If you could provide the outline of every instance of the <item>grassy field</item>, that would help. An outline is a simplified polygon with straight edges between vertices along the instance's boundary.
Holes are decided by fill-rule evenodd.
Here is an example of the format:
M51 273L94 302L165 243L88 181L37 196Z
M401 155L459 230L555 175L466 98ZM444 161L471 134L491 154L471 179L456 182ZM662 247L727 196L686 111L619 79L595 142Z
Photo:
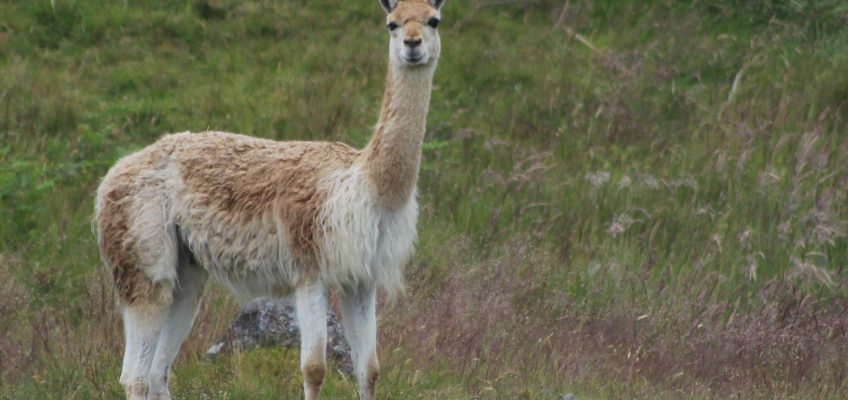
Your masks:
M848 5L839 0L675 1L449 0L443 11L442 55L435 82L420 182L420 238L416 258L407 270L407 293L380 305L381 398L405 399L556 399L569 391L581 399L848 398L848 23ZM276 139L339 140L361 147L369 139L383 91L387 40L382 12L376 1L128 1L37 0L0 2L0 399L118 399L122 333L109 278L100 266L90 222L96 183L117 158L148 145L164 132L223 130ZM210 286L191 338L184 346L174 372L172 391L177 398L254 399L302 396L296 352L266 349L206 361L203 354L234 318L238 306L218 287ZM334 372L323 390L327 398L352 398L355 384Z

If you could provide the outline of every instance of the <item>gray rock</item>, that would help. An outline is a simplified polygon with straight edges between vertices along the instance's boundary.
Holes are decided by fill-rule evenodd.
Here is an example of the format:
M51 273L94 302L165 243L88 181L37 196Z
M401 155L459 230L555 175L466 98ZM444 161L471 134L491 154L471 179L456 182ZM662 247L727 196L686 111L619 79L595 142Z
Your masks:
M570 393L564 395L559 399L562 400L576 400L576 396Z
M211 357L237 349L243 351L259 347L281 346L288 348L297 348L300 344L299 330L297 326L294 308L285 301L263 299L251 303L238 314L233 323L222 338L207 351L207 356ZM352 364L349 345L344 337L344 332L339 320L331 309L327 317L328 336L326 353L328 358L338 370L347 375L352 375Z

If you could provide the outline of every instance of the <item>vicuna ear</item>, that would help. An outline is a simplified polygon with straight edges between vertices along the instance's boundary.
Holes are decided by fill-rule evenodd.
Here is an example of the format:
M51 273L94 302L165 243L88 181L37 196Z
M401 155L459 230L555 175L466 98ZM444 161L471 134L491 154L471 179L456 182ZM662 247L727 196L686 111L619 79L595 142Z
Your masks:
M446 0L431 0L432 3L435 9L440 10L443 5L445 1Z
M398 0L379 0L379 2L382 7L387 13L391 13L392 11L396 6L398 2Z

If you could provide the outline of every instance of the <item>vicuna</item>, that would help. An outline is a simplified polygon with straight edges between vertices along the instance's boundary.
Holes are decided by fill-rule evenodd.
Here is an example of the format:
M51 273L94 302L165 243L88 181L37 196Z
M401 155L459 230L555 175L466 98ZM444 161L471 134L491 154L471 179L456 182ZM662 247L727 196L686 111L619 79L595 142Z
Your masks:
M168 375L180 347L193 324L208 275L226 286L242 302L261 297L292 297L301 333L301 368L306 399L317 399L327 371L325 360L327 298L330 289L338 293L345 332L351 347L360 399L373 399L379 371L376 337L376 291L379 286L391 294L402 287L402 269L412 255L416 233L417 205L415 196L433 76L440 52L439 13L444 0L379 0L386 13L390 37L387 85L375 133L365 149L357 150L337 142L279 142L220 132L168 134L153 144L116 162L97 189L95 220L101 258L112 274L123 317L126 344L120 381L129 399L169 399Z

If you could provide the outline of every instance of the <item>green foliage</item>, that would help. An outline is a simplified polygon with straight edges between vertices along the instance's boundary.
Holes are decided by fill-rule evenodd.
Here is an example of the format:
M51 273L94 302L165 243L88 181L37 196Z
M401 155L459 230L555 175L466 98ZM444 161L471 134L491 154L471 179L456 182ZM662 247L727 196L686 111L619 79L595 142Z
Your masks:
M666 325L691 323L707 310L722 309L720 321L815 299L834 305L845 301L848 201L848 73L848 9L842 0L684 1L572 1L563 16L561 0L529 0L512 2L448 2L443 13L443 52L436 78L420 182L420 246L413 272L409 308L437 297L466 275L485 282L485 267L513 252L516 242L528 243L537 259L494 270L508 281L530 282L503 295L531 321L560 318L576 308L586 318L617 312L667 316ZM101 350L62 342L96 331L115 355L121 338L89 225L96 184L116 159L149 144L164 132L223 130L282 140L341 140L361 147L368 141L382 95L386 53L382 14L374 0L293 2L284 1L96 2L77 0L40 0L28 2L0 2L0 268L8 299L9 339L0 338L0 355L28 362L0 364L0 398L117 398L117 357L86 359ZM402 344L386 351L385 391L394 398L552 398L565 386L597 397L673 397L675 383L634 375L616 386L606 379L619 376L594 364L571 380L544 371L551 366L524 364L495 377L433 354L427 366L412 366L416 345ZM177 369L176 391L181 397L264 398L299 390L291 354L280 352L249 354L210 364L199 360L200 343ZM330 396L349 397L355 388L336 375L326 391ZM770 394L814 393L814 384ZM232 304L218 298L210 310L231 310ZM86 323L90 314L109 315L105 322ZM689 388L691 396L713 397L716 393ZM834 369L830 388L844 390ZM289 377L274 387L265 384L279 376ZM39 338L61 344L38 346ZM7 349L25 346L32 354ZM391 310L402 315L405 303Z

